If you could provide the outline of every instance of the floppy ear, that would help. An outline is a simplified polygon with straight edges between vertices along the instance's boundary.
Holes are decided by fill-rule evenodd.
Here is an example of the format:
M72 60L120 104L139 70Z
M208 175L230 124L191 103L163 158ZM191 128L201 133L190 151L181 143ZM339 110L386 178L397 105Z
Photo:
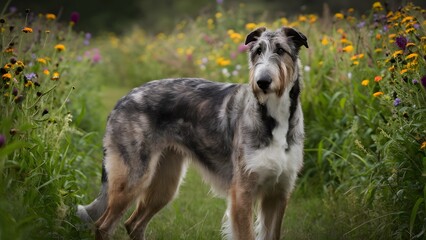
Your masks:
M292 28L287 27L283 27L282 30L288 38L291 38L297 49L301 49L300 48L302 45L308 48L308 45L306 36L300 32Z
M257 40L264 31L266 31L266 28L265 27L261 27L256 29L255 30L248 34L245 41L245 45L247 45L252 42Z

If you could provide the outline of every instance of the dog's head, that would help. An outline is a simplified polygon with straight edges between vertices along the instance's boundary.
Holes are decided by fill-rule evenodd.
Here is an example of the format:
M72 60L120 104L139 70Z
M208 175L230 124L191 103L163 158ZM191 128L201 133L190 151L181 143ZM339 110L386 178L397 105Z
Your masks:
M274 93L280 98L290 83L297 79L298 75L298 68L299 60L298 56L301 45L308 48L307 37L293 28L284 27L275 31L269 31L264 27L256 29L246 36L245 43L249 48L250 83L256 96L262 104L270 93Z

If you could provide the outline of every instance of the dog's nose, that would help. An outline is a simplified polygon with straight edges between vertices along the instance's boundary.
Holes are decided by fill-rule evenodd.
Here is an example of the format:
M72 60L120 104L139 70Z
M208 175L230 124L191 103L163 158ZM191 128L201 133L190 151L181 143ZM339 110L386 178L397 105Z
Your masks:
M264 90L268 89L272 81L272 78L269 76L264 76L258 80L257 81L257 85L258 85L260 89Z

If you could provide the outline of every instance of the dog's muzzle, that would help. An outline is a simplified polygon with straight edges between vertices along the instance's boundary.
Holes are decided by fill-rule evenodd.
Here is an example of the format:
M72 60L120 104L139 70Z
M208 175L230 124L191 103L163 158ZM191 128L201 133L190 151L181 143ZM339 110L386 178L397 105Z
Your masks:
M264 91L266 91L268 89L272 82L272 78L269 75L265 75L261 77L257 80L256 84L257 82L258 87Z

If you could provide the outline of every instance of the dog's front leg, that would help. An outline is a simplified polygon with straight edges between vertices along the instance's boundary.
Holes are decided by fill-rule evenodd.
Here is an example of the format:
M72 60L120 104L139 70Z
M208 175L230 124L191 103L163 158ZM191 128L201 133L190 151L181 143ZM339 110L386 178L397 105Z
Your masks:
M242 179L237 179L234 183L231 190L231 215L232 235L233 239L238 240L254 240L253 221L253 193L250 184Z

